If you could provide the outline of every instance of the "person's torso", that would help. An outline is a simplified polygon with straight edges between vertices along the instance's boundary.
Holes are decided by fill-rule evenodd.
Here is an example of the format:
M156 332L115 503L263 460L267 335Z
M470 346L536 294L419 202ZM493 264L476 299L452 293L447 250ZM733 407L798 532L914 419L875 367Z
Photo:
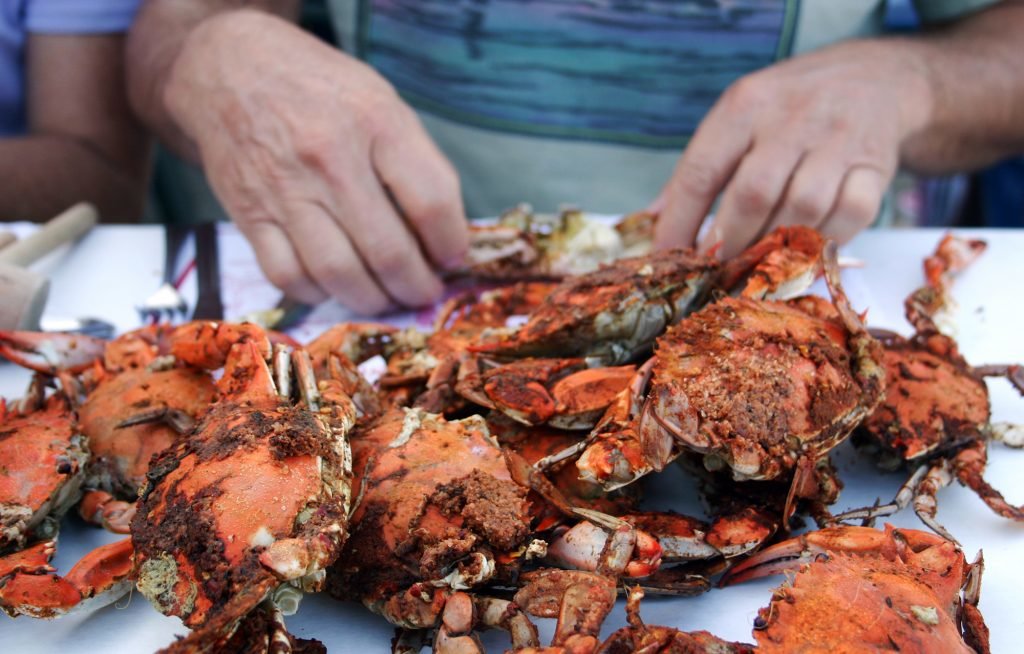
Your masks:
M435 140L460 172L469 215L490 215L523 199L546 211L562 201L601 211L623 211L645 205L657 194L694 129L725 88L740 77L790 55L845 38L881 29L885 0L557 0L329 0L341 47L367 61L393 83L404 99L417 109Z

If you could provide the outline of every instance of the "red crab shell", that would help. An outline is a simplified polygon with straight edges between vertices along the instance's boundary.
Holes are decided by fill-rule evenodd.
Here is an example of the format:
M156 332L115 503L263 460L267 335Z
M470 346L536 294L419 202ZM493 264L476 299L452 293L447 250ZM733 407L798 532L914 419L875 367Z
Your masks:
M773 479L794 468L797 458L810 448L828 451L847 430L832 428L861 404L863 390L851 373L851 358L847 344L848 334L840 322L813 316L789 304L728 297L701 310L659 339L648 407L641 419L641 432L655 414L659 423L671 425L675 433L685 434L686 446L704 454L708 469L730 468L736 479Z
M84 469L88 456L86 440L75 426L73 416L64 398L56 394L50 396L40 408L23 413L12 411L0 399L0 553L23 546L28 538L52 537L52 524L43 521L48 517L58 518L79 499Z
M769 607L761 610L754 629L760 652L833 651L839 642L847 652L898 651L925 654L937 652L988 652L988 633L977 607L982 563L969 564L955 543L929 533L886 526L884 531L862 527L837 527L809 533L766 549L735 567L729 572L728 581L733 582L787 570L799 569L792 582L777 590Z
M257 343L248 342L232 347L222 380L220 399L185 440L153 461L131 530L135 547L139 589L164 613L181 616L188 626L201 625L231 607L233 598L252 588L271 589L287 579L314 578L336 555L344 539L349 492L349 470L345 434L336 432L328 416L278 398ZM347 420L354 420L355 408L346 406ZM246 605L236 618L253 608ZM250 603L254 606L262 597L262 592Z
M530 531L526 491L512 480L500 449L490 436L482 419L476 417L461 421L450 421L418 409L395 409L353 434L352 442L358 504L352 516L352 533L343 555L331 572L330 591L338 597L358 596L374 610L388 612L383 604L417 582L439 581L453 573L466 586L492 576L495 557L510 557L525 546ZM459 565L471 561L470 570Z

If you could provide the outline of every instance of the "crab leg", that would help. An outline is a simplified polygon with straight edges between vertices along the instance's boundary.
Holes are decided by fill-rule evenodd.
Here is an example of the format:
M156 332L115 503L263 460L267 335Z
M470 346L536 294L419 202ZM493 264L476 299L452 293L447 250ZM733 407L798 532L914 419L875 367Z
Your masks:
M515 594L514 601L528 613L538 617L557 618L557 624L551 646L567 652L590 652L596 650L601 626L614 605L616 597L616 587L614 578L593 572L544 569L523 575L527 584ZM552 651L527 648L523 651Z
M38 332L12 331L0 331L0 355L19 365L43 373L54 374L60 370L75 373L83 371L102 358L107 341L83 335L61 334L53 334Z
M722 585L730 585L798 569L803 565L810 563L820 556L826 556L831 552L843 552L849 554L877 554L889 559L902 558L907 551L916 552L945 543L954 544L943 537L915 530L898 529L886 524L885 531L866 527L850 526L833 527L806 533L769 547L746 559L730 569L722 579Z
M662 549L656 538L621 519L592 510L576 509L576 513L586 519L564 532L549 544L546 560L561 566L593 571L618 577L623 575L631 577L646 576L655 571L661 563Z
M121 534L129 534L131 522L136 512L136 503L118 500L107 492L98 490L85 492L79 504L79 514L85 521L99 525L111 532Z
M130 538L96 548L84 557L63 577L52 574L53 569L46 563L55 550L55 541L47 541L31 548L26 554L14 554L14 562L0 562L0 609L12 616L20 614L41 618L51 618L66 613L74 608L99 608L116 600L131 588L129 577L132 566L132 546Z
M921 520L938 534L953 542L958 542L935 518L937 508L936 495L938 491L952 482L952 470L948 460L943 458L930 464L922 464L900 488L892 501L887 504L851 510L832 517L837 522L860 519L869 521L895 514L913 503L915 512Z

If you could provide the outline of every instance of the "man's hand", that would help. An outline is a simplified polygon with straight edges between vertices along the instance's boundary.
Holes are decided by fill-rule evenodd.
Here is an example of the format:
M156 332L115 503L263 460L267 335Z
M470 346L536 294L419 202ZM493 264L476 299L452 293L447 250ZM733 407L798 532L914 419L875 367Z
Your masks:
M314 303L329 295L363 314L379 313L394 305L417 306L436 300L443 289L435 270L458 264L469 243L457 175L424 131L413 111L402 102L390 85L369 67L321 43L280 18L261 12L244 10L221 13L208 19L190 32L168 76L163 98L169 115L197 148L206 174L227 211L252 244L260 264L270 280L294 298Z
M765 232L779 225L809 225L844 243L872 222L897 167L903 142L927 124L931 101L926 65L919 60L919 50L908 42L875 40L850 42L787 61L742 78L725 92L698 128L657 203L660 213L655 242L662 247L692 245L702 222L720 192L723 197L707 234L699 245L704 249L722 242L721 256L730 258Z

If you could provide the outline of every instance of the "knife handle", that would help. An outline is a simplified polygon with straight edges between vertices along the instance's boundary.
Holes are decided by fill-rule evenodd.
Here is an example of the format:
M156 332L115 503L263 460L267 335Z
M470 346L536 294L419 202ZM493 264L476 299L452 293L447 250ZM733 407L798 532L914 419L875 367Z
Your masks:
M34 233L0 250L0 262L23 267L32 263L64 244L78 239L91 229L98 221L98 213L95 207L87 203L79 203L66 210L49 221Z

